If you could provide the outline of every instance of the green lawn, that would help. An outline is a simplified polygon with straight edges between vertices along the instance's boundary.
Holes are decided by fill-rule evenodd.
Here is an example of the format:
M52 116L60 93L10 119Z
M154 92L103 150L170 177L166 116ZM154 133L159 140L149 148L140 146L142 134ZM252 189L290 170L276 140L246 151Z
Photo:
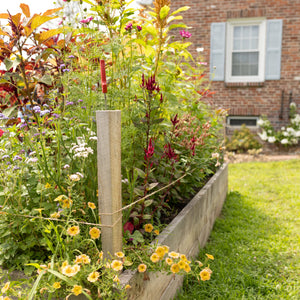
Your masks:
M199 260L206 253L214 254L215 259L210 266L213 271L211 281L201 282L185 279L183 289L177 299L285 299L300 299L300 160L290 160L290 161L259 163L258 162L234 164L229 165L229 193L221 215L217 220L206 247L200 251Z

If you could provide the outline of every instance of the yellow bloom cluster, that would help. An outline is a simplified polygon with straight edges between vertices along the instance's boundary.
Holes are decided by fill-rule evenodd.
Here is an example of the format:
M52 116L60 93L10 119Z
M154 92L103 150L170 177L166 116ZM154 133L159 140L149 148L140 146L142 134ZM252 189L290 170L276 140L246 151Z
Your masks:
M57 197L54 201L59 202L60 202L60 203L62 206L62 208L70 208L72 206L73 202L72 200L65 195L61 195Z
M100 236L101 232L98 228L94 227L90 229L89 233L92 239L98 239Z
M90 264L91 260L90 260L89 256L85 255L87 254L83 254L81 255L77 256L76 255L75 264Z
M64 262L61 269L61 273L64 275L69 276L67 277L72 277L76 275L80 270L80 265L76 264L72 266L65 262Z

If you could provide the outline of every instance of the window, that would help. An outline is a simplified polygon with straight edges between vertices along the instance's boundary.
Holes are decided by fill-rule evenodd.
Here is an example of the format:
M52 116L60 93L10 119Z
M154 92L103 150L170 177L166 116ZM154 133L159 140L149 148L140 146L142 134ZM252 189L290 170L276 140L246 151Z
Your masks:
M240 20L235 20L227 23L227 30L228 34L227 38L226 57L226 82L249 82L262 81L264 80L265 36L265 20L254 20L250 21Z
M282 26L282 20L267 20L263 18L246 18L242 19L232 19L225 23L211 23L211 30L210 67L211 79L215 81L238 82L262 82L265 80L276 80L280 79L281 52Z
M232 127L240 127L244 124L248 127L257 127L257 123L258 117L242 116L228 116L227 119L227 125L231 126Z

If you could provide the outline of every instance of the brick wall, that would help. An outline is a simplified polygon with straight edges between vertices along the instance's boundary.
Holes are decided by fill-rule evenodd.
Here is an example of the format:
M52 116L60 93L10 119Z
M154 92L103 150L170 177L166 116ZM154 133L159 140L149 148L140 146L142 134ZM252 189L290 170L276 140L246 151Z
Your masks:
M203 46L204 50L202 53L209 66L210 48L210 24L213 22L226 22L228 19L248 17L265 17L268 19L283 19L282 51L281 56L281 80L266 80L263 84L256 86L251 84L247 85L226 84L225 82L212 82L211 89L217 92L213 96L214 105L229 109L229 115L266 115L277 129L288 122L289 93L293 92L293 101L298 105L298 112L300 108L300 0L247 0L243 1L237 0L171 0L171 7L172 11L182 6L188 6L192 7L188 11L181 13L184 18L183 21L192 28L188 29L192 36L190 40L193 44L191 51L193 55L196 55L196 48ZM281 109L282 94L284 89L283 114Z

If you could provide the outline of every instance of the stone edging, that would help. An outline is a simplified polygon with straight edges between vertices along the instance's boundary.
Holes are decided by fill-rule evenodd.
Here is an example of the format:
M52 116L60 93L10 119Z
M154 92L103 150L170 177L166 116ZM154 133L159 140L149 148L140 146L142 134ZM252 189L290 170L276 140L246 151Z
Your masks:
M154 242L163 245L169 246L171 250L186 254L189 258L193 258L198 255L199 247L203 247L207 241L216 219L220 213L227 195L228 185L228 165L226 162L198 193L194 197L185 207L161 233ZM168 275L161 273L148 273L150 280L143 281L143 274L136 273L138 271L125 270L119 277L122 284L130 284L131 288L128 291L128 300L167 300L171 299L175 296L178 289L182 286L183 277Z

